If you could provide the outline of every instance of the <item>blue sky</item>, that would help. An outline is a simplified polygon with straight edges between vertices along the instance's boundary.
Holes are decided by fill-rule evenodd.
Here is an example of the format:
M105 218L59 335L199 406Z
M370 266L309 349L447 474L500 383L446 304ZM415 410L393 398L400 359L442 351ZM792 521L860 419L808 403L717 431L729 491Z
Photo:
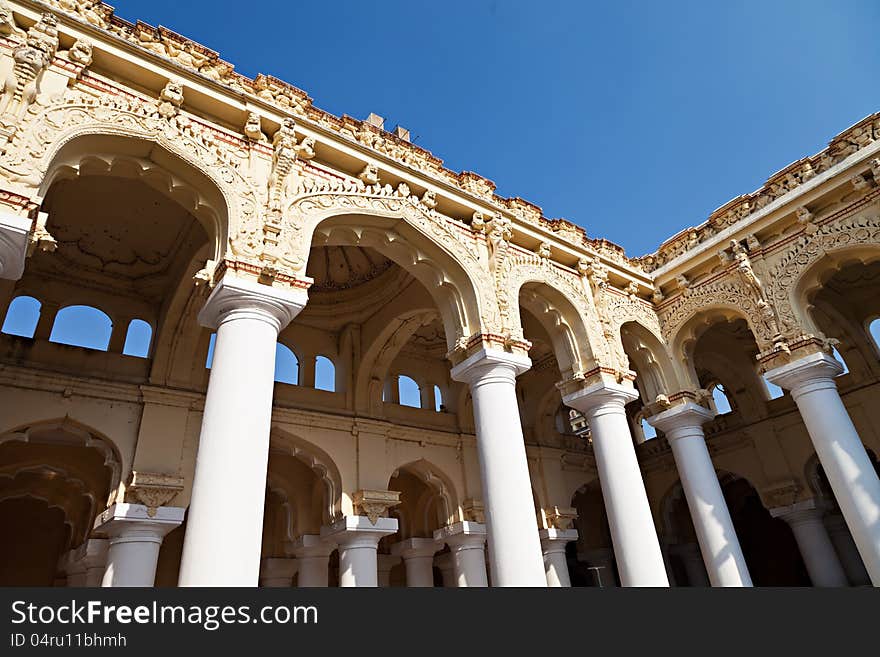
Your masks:
M500 194L523 197L541 206L548 217L564 217L584 226L590 235L610 238L635 256L648 252L680 229L702 222L712 210L739 194L755 190L771 174L802 156L821 150L832 136L880 107L876 70L880 55L876 27L880 22L880 3L866 1L690 2L566 2L472 1L354 3L261 1L251 16L239 1L115 0L118 16L165 26L213 48L245 74L270 73L305 89L324 110L363 118L372 111L385 117L389 129L398 123L410 129L416 142L445 160L449 168L474 170L497 182Z

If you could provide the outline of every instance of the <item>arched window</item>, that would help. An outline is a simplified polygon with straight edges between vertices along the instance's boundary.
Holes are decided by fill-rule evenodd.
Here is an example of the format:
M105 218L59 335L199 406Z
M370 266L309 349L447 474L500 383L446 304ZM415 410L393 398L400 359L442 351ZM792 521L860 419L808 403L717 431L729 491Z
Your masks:
M33 337L40 315L41 303L36 299L29 296L19 296L14 299L9 306L2 328L3 333L29 338Z
M732 407L726 391L721 384L715 384L712 388L712 394L713 400L716 410L719 415L723 415L732 411Z
M871 321L868 327L868 331L875 345L875 347L880 353L880 316Z
M844 359L836 347L832 347L834 358L840 362L843 367L843 372L837 376L841 376L849 372L848 368Z
M216 333L212 333L210 337L208 351L205 365L206 369L211 369L213 359L216 340Z
M112 321L108 315L94 307L79 305L65 307L60 310L56 316L50 336L50 341L62 344L104 351L108 349L112 328Z
M401 375L398 379L400 405L420 408L421 404L420 389L417 383L411 378L407 376Z
M447 407L443 404L442 393L438 385L434 385L434 397L435 411L440 412L445 412Z
M274 380L277 382L296 385L299 381L299 363L297 357L290 348L280 343L276 343L275 373Z
M143 320L137 319L133 319L129 324L123 349L123 354L143 358L147 358L149 354L152 334L152 328L150 324Z
M336 385L335 372L335 365L328 357L318 355L315 361L315 388L321 390L335 392Z
M779 398L784 396L785 392L782 388L775 384L770 381L766 377L762 377L768 393L771 400Z

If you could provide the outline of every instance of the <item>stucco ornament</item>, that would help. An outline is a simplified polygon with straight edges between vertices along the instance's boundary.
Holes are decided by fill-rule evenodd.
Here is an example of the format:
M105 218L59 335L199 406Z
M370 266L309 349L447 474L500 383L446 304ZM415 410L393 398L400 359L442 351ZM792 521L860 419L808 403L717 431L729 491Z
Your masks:
M0 123L5 129L7 136L18 127L29 107L36 101L40 91L40 79L55 55L58 45L58 36L57 21L52 13L44 13L39 21L28 30L25 42L12 50L13 66L11 71L3 82L2 97L0 97Z

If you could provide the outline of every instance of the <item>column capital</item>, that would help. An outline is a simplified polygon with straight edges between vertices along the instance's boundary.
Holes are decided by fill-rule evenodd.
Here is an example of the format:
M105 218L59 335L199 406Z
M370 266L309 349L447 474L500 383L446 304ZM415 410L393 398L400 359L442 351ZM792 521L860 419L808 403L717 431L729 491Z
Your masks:
M772 517L781 519L792 526L806 523L821 522L824 514L824 509L817 505L814 499L808 499L789 505L781 507L776 507L769 510Z
M32 220L4 212L0 212L0 279L18 280L23 274L29 236L32 225Z
M550 528L552 529L543 529L539 531L539 535L544 553L554 551L565 551L565 546L569 543L578 539L578 531L575 529L569 529L563 530Z
M150 541L160 543L165 536L184 521L185 509L177 507L159 507L151 511L145 504L117 503L107 509L95 519L94 530L97 535L110 537L110 544L131 540L138 541Z
M293 320L306 304L308 299L307 290L301 287L275 287L239 277L227 272L215 286L198 316L198 320L201 325L214 329L224 322L234 318L246 318L257 319L270 323L278 333Z
M398 522L396 518L377 518L375 523L371 523L366 516L345 516L332 524L321 528L321 538L332 542L341 547L368 547L375 548L382 537L396 533L398 529Z
M453 367L451 371L451 379L474 386L492 380L500 380L515 382L516 377L531 368L531 360L524 354L506 352L499 349L483 348Z
M631 382L619 383L601 381L565 395L562 400L564 404L579 411L587 416L599 414L609 411L621 411L626 404L638 398L638 393Z
M688 401L672 407L646 419L650 425L666 434L667 441L690 434L689 430L694 430L702 436L702 425L713 418L716 414L704 406Z
M287 553L291 553L297 558L328 557L335 550L335 545L318 535L303 535L289 542L285 545Z
M486 525L469 521L461 521L442 527L434 532L434 540L441 545L445 543L453 552L461 550L478 548L482 550L486 542L487 536Z
M439 543L433 539L425 538L408 538L392 545L390 551L391 555L400 557L405 560L413 558L433 558L434 554L442 548L442 543Z
M781 366L767 371L765 375L768 380L777 385L790 391L795 399L803 393L826 388L837 388L833 378L843 372L843 368L837 359L823 352L818 352L803 357Z

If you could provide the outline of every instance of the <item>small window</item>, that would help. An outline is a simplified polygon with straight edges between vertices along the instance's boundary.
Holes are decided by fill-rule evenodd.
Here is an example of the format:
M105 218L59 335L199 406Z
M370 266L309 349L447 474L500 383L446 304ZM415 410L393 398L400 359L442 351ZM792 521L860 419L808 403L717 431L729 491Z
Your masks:
M779 398L784 396L785 392L782 388L775 384L765 377L763 377L763 380L770 398L771 400Z
M127 331L126 338L123 350L123 354L142 358L148 358L152 333L152 328L150 324L143 320L137 319L133 319L129 324Z
M211 369L213 359L216 340L216 333L212 333L210 337L208 351L205 365L206 369Z
M874 343L877 350L880 351L880 318L876 318L868 325L868 331Z
M841 376L845 374L849 373L848 368L844 359L836 347L833 347L833 355L835 359L839 361L843 368L843 371L837 376Z
M321 390L335 392L336 385L335 372L335 365L330 359L324 356L317 356L315 362L315 388Z
M401 375L398 380L400 404L406 406L420 408L421 404L420 388L416 382L411 378L407 376Z
M643 417L640 422L643 434L646 440L656 438L656 431L654 427L648 423L648 421Z
M274 380L277 382L295 385L299 383L299 365L297 357L290 348L280 343L276 343L275 372Z
M732 409L726 390L721 384L716 384L712 389L713 402L719 415L730 413Z
M96 308L88 306L76 305L61 309L56 316L49 340L56 343L103 351L108 349L112 328L112 321L107 314Z
M434 393L434 397L435 411L440 412L445 412L447 407L443 404L442 393L438 385L433 386Z
M41 304L37 299L29 296L19 296L14 299L9 306L2 328L3 333L29 338L33 338L40 314Z

